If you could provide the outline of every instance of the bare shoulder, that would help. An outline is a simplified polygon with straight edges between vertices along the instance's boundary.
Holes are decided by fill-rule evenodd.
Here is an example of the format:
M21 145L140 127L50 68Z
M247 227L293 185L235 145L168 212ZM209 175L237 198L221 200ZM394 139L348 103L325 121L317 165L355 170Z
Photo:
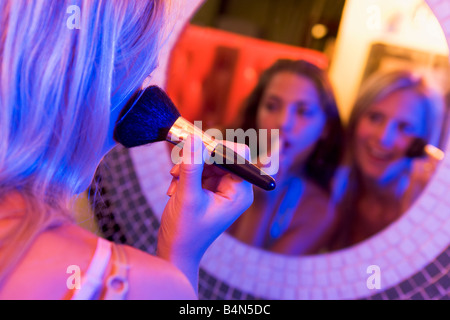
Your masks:
M136 300L143 299L196 299L196 295L190 283L183 273L168 262L160 258L127 245L122 245L125 251L129 265L129 271L128 275L129 287L128 299ZM84 234L84 237L90 239L91 246L97 242L98 236L91 235L88 231L78 231Z
M39 236L14 270L0 291L0 299L65 299L70 298L72 292L67 283L71 275L69 271L71 266L76 266L82 273L86 271L90 264L97 245L98 236L74 225L57 228L44 233ZM189 282L179 270L165 261L156 257L128 246L124 246L130 264L129 275L129 299L197 299Z
M95 251L96 246L95 235L86 236L85 232L75 226L62 226L41 233L30 245L27 251L23 254L11 273L6 280L5 284L0 292L0 298L13 299L43 299L54 300L68 298L71 291L67 284L72 268L82 271L86 270Z
M129 246L124 246L128 259L130 267L129 272L129 294L128 298L134 300L146 299L171 300L188 300L197 298L195 293L189 281L180 270L168 262L160 258L141 251Z
M192 299L196 299L195 293L188 280L181 271L168 262L160 258L127 245L122 245L126 254L129 266L128 278L129 290L127 298L133 300L140 300L155 299L159 300L172 299L181 299L185 300ZM92 235L94 239L90 241L96 243L98 236ZM92 237L86 232L86 238Z

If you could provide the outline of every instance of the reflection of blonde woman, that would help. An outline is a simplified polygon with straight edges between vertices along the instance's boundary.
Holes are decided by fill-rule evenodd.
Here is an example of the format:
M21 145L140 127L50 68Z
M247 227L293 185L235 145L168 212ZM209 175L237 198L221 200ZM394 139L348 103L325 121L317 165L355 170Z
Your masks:
M68 204L73 195L82 192L88 185L101 158L114 145L111 134L116 116L124 104L155 68L167 1L155 0L76 1L72 0L37 1L5 0L0 3L0 133L0 299L39 298L44 299L77 298L81 299L102 298L195 298L198 264L205 249L248 205L252 197L250 185L230 176L218 177L220 194L203 189L201 183L203 165L182 165L178 167L172 187L171 198L163 215L158 254L166 260L151 256L129 247L114 245L93 235L74 224ZM80 6L80 29L66 28L67 8L73 5ZM202 150L200 141L187 142L185 152ZM76 270L81 272L81 283L76 278ZM82 285L80 290L72 290L78 284ZM72 275L73 284L67 280Z
M348 178L347 185L339 206L341 221L336 231L337 236L332 245L338 247L351 245L359 242L380 231L399 218L404 211L408 209L423 189L433 172L438 160L431 157L419 158L409 158L407 154L415 138L421 138L434 145L439 140L442 102L439 96L430 90L423 79L405 71L393 71L375 75L365 83L355 104L348 123Z

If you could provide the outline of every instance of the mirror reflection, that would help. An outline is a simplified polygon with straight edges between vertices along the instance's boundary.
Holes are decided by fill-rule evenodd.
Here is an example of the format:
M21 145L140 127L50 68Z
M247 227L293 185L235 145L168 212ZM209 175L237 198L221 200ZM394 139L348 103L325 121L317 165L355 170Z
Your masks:
M446 103L448 55L445 39L437 21L424 1L256 1L220 1L208 0L186 28L172 54L168 78L167 91L186 119L202 121L203 128L225 128L256 129L264 141L273 141L271 133L277 133L276 142L252 152L253 160L263 166L261 159L270 158L277 152L278 169L274 176L277 181L277 189L269 193L255 189L255 203L227 232L244 243L266 250L291 255L317 254L351 246L376 234L398 219L415 201L432 175L441 158L439 154L420 152L411 156L409 151L419 141L442 149L446 130Z
M439 154L421 154L409 156L409 151L417 139L421 139L427 144L437 144L441 129L442 105L441 97L435 94L422 78L408 71L392 71L387 73L376 74L364 82L353 108L346 128L347 144L346 162L340 169L342 174L336 180L344 180L336 185L335 194L343 193L337 204L337 215L338 225L335 231L337 238L332 240L331 246L335 248L346 247L360 242L379 232L396 220L413 204L433 174L440 159Z
M255 200L251 208L242 215L229 231L238 239L248 244L274 252L299 255L315 253L327 244L326 236L332 225L335 210L329 204L333 177L340 162L343 151L344 134L333 92L325 71L311 63L301 60L290 60L284 59L276 62L262 74L258 83L246 101L243 114L237 127L247 131L252 128L265 129L269 135L273 132L277 133L277 142L273 149L271 144L267 148L259 151L258 159L268 154L277 153L278 169L274 176L277 182L277 189L268 193L255 188ZM264 141L272 141L271 136Z

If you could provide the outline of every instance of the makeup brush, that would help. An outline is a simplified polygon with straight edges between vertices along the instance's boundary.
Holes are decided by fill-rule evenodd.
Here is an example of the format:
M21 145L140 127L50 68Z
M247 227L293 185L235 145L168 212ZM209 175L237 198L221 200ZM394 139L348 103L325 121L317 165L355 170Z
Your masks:
M423 138L415 138L407 151L406 156L411 158L418 157L422 157L426 155L428 155L436 159L437 160L441 160L443 159L445 155L443 151L436 147L432 145L427 143Z
M182 117L177 109L171 100L163 90L156 86L152 86L142 90L138 91L122 110L115 125L114 132L114 140L127 148L136 147L155 142L163 141L167 141L177 145L182 144L190 134L199 136L202 140L210 154L213 160L217 160L213 164L236 175L249 182L265 190L269 191L275 189L276 184L274 179L261 169L222 144L217 142L211 137Z

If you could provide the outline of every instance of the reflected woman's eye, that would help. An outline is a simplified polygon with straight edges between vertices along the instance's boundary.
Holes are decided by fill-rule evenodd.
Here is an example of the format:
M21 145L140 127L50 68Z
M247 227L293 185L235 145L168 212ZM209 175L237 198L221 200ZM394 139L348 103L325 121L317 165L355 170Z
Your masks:
M405 122L400 122L398 125L398 130L403 133L408 134L414 134L415 132L415 128L412 124Z
M297 115L302 116L314 116L318 108L317 106L306 104L308 103L300 103L302 104L298 104L297 107L296 111Z
M264 107L267 111L272 112L274 112L278 110L278 104L269 101L264 103Z
M384 116L380 113L376 112L370 112L366 115L370 122L371 122L375 124L380 123L384 120Z

